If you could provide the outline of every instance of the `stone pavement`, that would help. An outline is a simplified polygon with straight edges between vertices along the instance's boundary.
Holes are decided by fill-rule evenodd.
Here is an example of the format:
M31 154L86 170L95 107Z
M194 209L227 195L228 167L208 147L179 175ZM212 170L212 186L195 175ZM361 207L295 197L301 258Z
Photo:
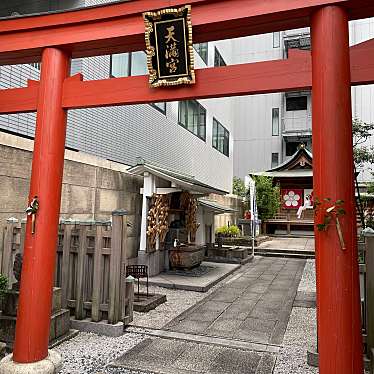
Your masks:
M271 240L262 242L259 246L259 248L266 249L279 249L293 251L314 251L315 247L315 243L314 238L306 237L272 237Z
M112 365L119 368L135 369L165 374L210 373L221 374L272 374L279 346L282 342L305 263L305 260L257 257L253 263L245 265L229 280L221 287L200 302L183 313L168 324L161 330L154 331L146 340L116 360Z
M177 289L200 292L205 292L239 268L241 267L237 264L204 262L200 265L204 267L209 271L202 277L190 275L190 277L186 271L184 275L175 274L171 272L164 272L152 277L149 277L149 285L158 286L166 288ZM143 285L146 284L146 280L142 279L140 283Z

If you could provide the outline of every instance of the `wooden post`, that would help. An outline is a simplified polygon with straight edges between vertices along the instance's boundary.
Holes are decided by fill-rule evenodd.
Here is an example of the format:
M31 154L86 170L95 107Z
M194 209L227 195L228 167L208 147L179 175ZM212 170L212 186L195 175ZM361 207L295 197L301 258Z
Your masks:
M61 278L62 298L62 308L67 308L68 303L69 287L69 271L70 253L71 239L72 225L64 223L64 228L63 250L62 261L62 268L61 270L62 274Z
M8 220L5 228L5 232L3 244L3 251L2 264L0 269L2 274L4 274L10 281L13 279L13 275L12 266L13 268L12 259L13 258L12 253L13 235L14 229L18 224L18 220L14 221L10 221Z
M97 225L96 228L95 244L94 261L93 286L92 300L91 317L92 321L97 322L101 320L101 313L100 309L101 299L101 285L103 269L102 268L102 257L103 235L102 237L103 228L101 225Z
M87 225L80 223L79 239L79 243L77 265L77 278L76 295L75 314L75 318L79 320L85 318L84 307L83 309L84 301L84 288L85 266L86 259L87 241Z
M117 210L112 213L112 239L110 263L109 293L108 322L114 324L118 322L122 314L121 311L121 289L122 291L121 280L122 282L121 276L122 256L125 252L126 240L123 236L127 229L127 210Z
M342 248L334 222L325 231L321 232L315 229L316 252L317 307L319 365L320 374L363 374L363 350L360 312L359 275L355 202L354 192L351 95L348 19L347 10L342 6L328 6L316 10L311 19L312 32L313 118L313 173L314 197L322 201L328 197L333 202L340 200L344 201L345 214L340 220L342 232L346 245L346 251ZM317 224L323 222L324 213L321 208L316 217Z
M41 74L38 93L36 128L32 167L29 196L29 203L37 197L39 205L36 215L36 222L35 233L32 233L32 216L28 216L24 249L23 264L14 348L13 360L18 363L30 363L40 361L47 357L50 328L50 320L52 301L52 292L55 268L56 248L60 207L65 146L67 112L62 107L63 82L69 73L70 65L70 56L64 51L56 48L48 47L43 50L42 57Z
M124 308L122 312L123 318L122 318L124 322L126 325L133 321L133 312L134 292L134 278L130 276L126 279L126 290L125 294L126 298L127 308ZM126 314L127 311L127 316Z

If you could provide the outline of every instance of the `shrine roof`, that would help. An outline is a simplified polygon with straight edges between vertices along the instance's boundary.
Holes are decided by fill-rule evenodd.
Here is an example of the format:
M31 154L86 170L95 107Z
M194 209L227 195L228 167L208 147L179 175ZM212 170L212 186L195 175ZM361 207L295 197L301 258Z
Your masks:
M200 205L207 209L212 211L217 214L228 213L237 212L237 210L231 208L220 204L218 202L201 198L197 200L199 204Z
M281 178L298 178L313 177L313 170L311 169L303 169L305 170L299 169L294 170L276 171L272 170L268 171L258 172L251 173L251 175L259 176L263 175L264 176L274 177Z
M213 193L223 195L228 194L228 191L221 190L202 182L198 180L193 176L189 175L157 165L153 163L147 162L145 160L139 159L136 165L132 167L127 170L130 174L143 175L145 171L160 178L174 183L183 189L188 190L202 194L208 194Z

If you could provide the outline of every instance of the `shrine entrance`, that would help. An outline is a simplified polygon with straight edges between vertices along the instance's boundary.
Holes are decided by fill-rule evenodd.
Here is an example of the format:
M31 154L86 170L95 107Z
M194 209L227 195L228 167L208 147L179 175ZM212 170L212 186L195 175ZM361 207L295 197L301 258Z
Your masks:
M81 108L245 95L308 89L313 89L313 120L314 196L322 199L343 200L346 214L340 219L344 248L334 226L323 232L316 231L317 302L319 363L321 374L362 374L362 346L356 236L356 221L353 180L352 121L350 89L351 85L374 83L374 66L367 63L374 60L374 40L349 48L348 21L374 16L373 0L274 0L270 2L259 0L190 0L194 41L198 43L310 26L312 30L312 51L291 51L289 59L196 70L196 83L188 86L149 88L146 76L84 81L81 75L68 77L70 59L116 53L145 50L143 12L184 5L185 0L137 0L59 13L0 20L0 65L42 62L40 82L30 81L28 87L0 90L0 114L37 112L37 119L24 256L24 262L13 359L14 363L32 363L44 360L48 354L49 325L64 156L67 110ZM316 219L317 224L323 220L324 210L320 209Z

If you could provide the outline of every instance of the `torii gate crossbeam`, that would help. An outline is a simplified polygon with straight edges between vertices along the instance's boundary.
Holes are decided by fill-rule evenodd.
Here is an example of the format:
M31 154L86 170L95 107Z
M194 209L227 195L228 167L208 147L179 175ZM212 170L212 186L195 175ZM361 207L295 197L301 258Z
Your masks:
M345 200L347 213L340 221L348 249L343 252L334 228L322 233L316 230L318 332L319 331L320 374L362 374L362 351L354 197L350 91L351 84L373 83L373 67L370 62L372 44L352 48L350 63L348 40L348 20L374 16L374 3L370 0L190 0L195 43L308 26L312 27L312 54L296 54L288 60L209 69L198 72L198 82L195 86L169 89L149 90L145 77L134 77L93 82L81 82L79 77L66 78L70 58L107 54L144 49L144 28L141 15L143 11L185 4L185 0L138 0L55 14L34 16L0 21L0 64L10 64L42 61L41 83L30 81L28 88L0 91L0 113L12 113L37 110L37 121L32 173L29 200L38 195L40 206L37 214L35 235L31 233L31 218L28 219L14 353L13 359L9 357L0 367L2 373L16 373L17 363L45 365L48 352L49 320L60 202L67 109L154 101L187 99L193 97L215 97L239 95L313 87L313 116L314 190L317 197ZM290 68L299 67L294 84L290 83ZM280 70L278 79L265 74L276 67ZM108 92L113 88L122 95L119 100ZM264 73L260 82L255 70ZM224 78L220 80L211 79L215 74ZM17 94L21 94L23 101L17 100ZM53 370L53 364L49 365L46 370ZM284 74L289 74L285 83ZM359 59L364 59L366 67Z

